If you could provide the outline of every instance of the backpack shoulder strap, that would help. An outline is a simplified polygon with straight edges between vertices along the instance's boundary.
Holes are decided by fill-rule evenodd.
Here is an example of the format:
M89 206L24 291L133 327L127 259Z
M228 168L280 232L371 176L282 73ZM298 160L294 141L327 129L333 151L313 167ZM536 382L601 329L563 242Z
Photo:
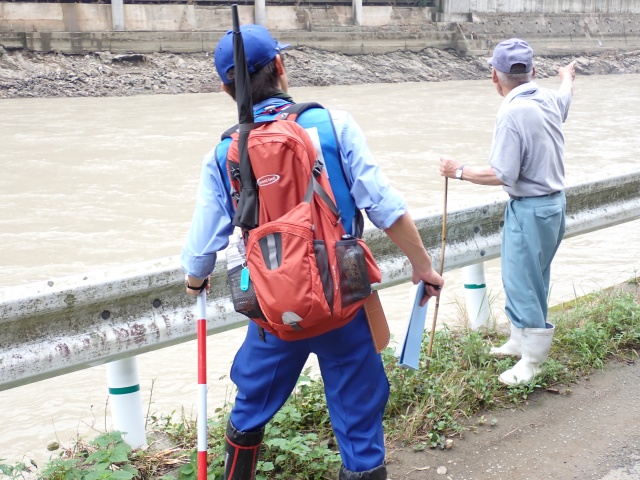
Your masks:
M232 192L229 175L227 171L227 163L228 151L232 140L231 136L223 137L223 138L219 144L215 147L214 151L215 161L217 165L226 188L226 192Z
M293 118L305 128L317 127L328 174L335 199L341 211L341 217L345 231L361 238L364 228L364 219L362 213L357 207L350 191L350 183L345 171L340 145L330 112L318 103L291 104L285 111L295 114ZM301 115L310 109L318 109L314 112L310 112L306 115Z
M237 131L239 127L239 124L237 124L227 129L221 136L221 140L225 140L227 138L231 138L231 135Z

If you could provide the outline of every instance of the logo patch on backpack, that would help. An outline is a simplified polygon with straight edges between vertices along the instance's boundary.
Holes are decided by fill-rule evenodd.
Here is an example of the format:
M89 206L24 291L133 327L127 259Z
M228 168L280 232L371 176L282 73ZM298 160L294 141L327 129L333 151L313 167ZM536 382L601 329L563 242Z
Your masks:
M280 180L280 176L276 174L272 174L270 175L266 175L262 177L260 177L257 181L257 185L261 187L271 185L279 181Z
M322 158L308 133L295 120L305 109L320 106L316 104L296 104L286 109L274 120L257 124L250 132L247 147L253 175L256 179L258 219L257 226L245 231L247 263L250 281L249 290L239 289L240 269L229 271L229 279L235 310L246 315L266 330L284 340L296 340L316 336L340 327L352 320L372 291L371 284L381 281L381 273L369 249L361 238L346 234L340 216ZM238 146L238 133L233 133L227 157L227 169L236 206L244 202L237 192L242 192Z

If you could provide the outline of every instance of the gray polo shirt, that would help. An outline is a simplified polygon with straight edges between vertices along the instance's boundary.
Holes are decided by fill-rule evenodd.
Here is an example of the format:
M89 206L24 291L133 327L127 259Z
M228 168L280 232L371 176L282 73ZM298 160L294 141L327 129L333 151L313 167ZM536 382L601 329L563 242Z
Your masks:
M569 89L553 90L539 87L535 82L529 82L514 89L505 97L498 112L489 162L499 179L505 184L503 188L510 195L526 197L544 195L564 189L564 139L562 131L562 124L566 119L571 101L571 93Z

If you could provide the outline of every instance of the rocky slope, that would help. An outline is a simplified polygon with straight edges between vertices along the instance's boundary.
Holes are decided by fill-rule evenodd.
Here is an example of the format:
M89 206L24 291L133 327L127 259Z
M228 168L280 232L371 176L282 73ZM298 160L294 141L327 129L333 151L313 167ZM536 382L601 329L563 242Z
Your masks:
M211 53L183 54L161 53L116 55L108 52L88 53L81 55L64 55L56 53L40 53L23 50L7 50L0 46L0 98L100 96L122 96L146 94L169 94L215 92L219 90L219 82L213 66ZM291 86L348 85L370 83L422 82L487 78L489 71L485 57L462 56L451 50L426 49L417 53L400 51L381 55L347 55L302 47L287 52L286 61ZM577 72L582 75L603 74L640 73L640 52L621 52L610 51L597 54L587 54L570 57L536 57L536 66L539 78L554 75L558 67L574 58L578 61Z

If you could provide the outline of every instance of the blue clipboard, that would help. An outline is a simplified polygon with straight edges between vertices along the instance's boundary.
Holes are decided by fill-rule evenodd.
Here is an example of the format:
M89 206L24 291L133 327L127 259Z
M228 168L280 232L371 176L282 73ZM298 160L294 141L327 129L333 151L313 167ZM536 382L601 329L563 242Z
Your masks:
M425 289L424 282L420 281L418 285L414 286L412 290L414 297L410 317L403 335L396 348L395 355L399 360L399 365L404 368L416 370L418 369L422 343L427 311L428 303L421 307L420 304L424 297Z

